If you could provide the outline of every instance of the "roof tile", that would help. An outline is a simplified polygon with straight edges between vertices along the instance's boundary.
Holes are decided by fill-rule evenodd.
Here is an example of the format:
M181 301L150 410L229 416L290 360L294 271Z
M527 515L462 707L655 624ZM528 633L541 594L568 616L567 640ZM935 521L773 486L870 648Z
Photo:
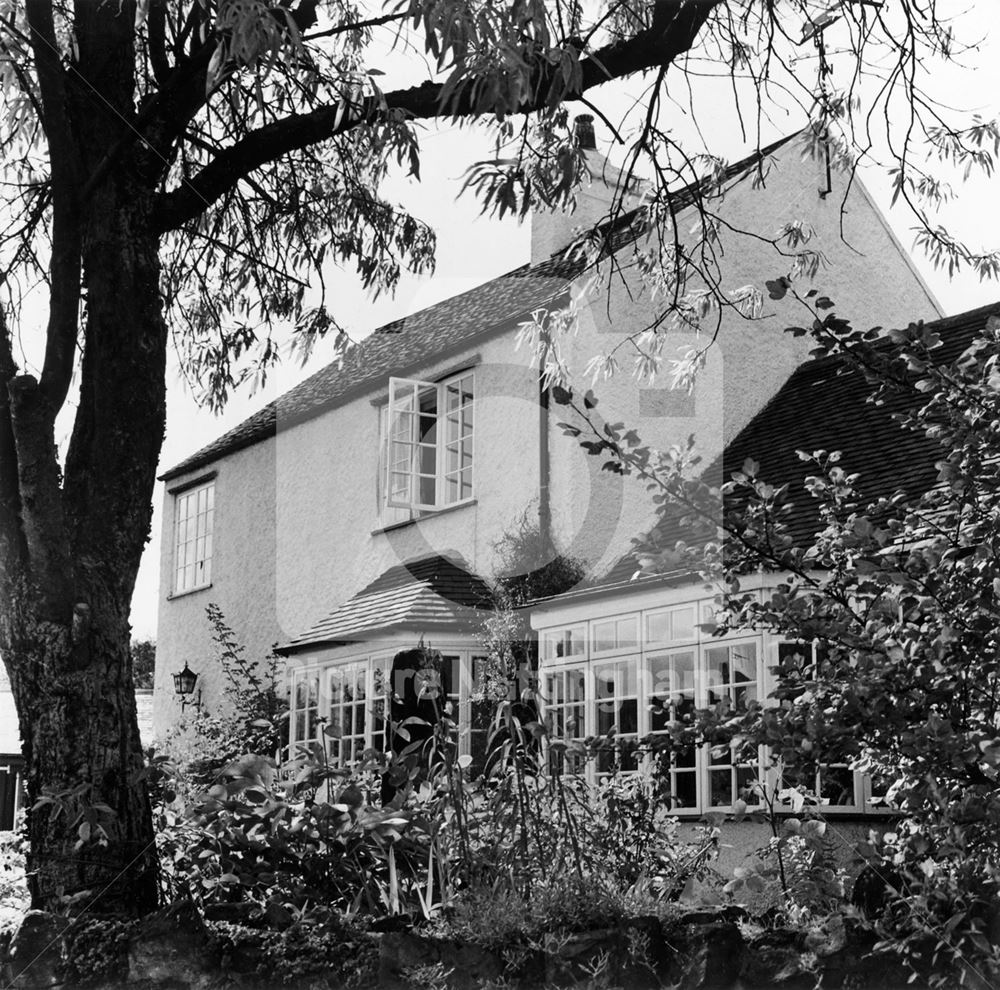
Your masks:
M293 653L308 647L351 642L367 638L373 633L395 628L411 628L427 631L479 624L481 610L490 608L492 603L490 588L482 578L469 572L458 562L447 557L435 555L392 567L301 635L278 647L278 653Z

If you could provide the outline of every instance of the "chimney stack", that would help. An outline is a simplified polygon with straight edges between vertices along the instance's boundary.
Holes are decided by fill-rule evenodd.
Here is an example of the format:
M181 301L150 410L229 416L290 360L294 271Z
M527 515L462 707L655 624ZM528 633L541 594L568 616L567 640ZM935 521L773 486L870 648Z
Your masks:
M589 114L580 114L574 118L574 128L576 143L579 148L584 151L596 150L596 141L594 125L594 117Z

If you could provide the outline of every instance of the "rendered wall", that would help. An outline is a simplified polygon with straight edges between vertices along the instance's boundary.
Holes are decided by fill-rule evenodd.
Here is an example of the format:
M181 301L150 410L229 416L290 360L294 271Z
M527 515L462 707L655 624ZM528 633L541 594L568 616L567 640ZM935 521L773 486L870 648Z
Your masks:
M186 663L199 675L198 683L206 709L217 712L225 683L205 609L210 602L218 605L251 657L263 657L279 637L275 605L275 449L274 440L260 443L220 459L210 469L216 471L213 551L210 587L172 598L175 500L170 490L206 474L205 468L171 481L166 485L161 539L160 600L158 619L153 726L156 739L161 739L180 718L180 704L174 693L172 675Z
M745 285L756 285L766 295L762 317L752 321L727 308L692 396L670 388L670 373L661 374L654 382L637 382L632 373L635 351L624 340L653 321L658 307L633 276L627 289L613 276L612 291L595 294L581 313L579 332L561 341L580 391L590 384L582 372L591 358L620 344L621 371L593 385L602 422L622 422L636 429L645 443L662 450L684 443L692 432L704 466L711 462L777 391L797 365L808 359L812 339L787 335L783 328L812 320L802 306L790 298L777 302L768 299L764 282L788 272L791 261L759 238L735 231L761 231L776 233L783 223L802 219L816 232L807 247L821 251L826 261L813 282L796 282L800 294L812 286L835 301L837 313L862 325L903 325L918 318L933 319L942 314L857 180L840 213L845 178L834 174L834 191L823 198L818 192L825 184L825 166L802 158L794 146L782 149L783 159L772 166L763 188L754 188L749 177L733 186L717 210L727 224L723 231L720 284L729 293ZM628 548L632 537L648 528L653 519L649 494L639 483L599 470L604 458L586 457L575 442L563 436L556 424L560 419L578 422L558 406L552 424L552 472L554 524L562 546L586 560L596 574L608 569ZM677 345L668 344L665 354L672 358L691 347L709 345L715 317L704 334L672 331ZM629 258L628 248L618 258L622 264Z
M392 566L429 553L459 555L471 570L488 578L494 572L494 545L524 511L537 513L539 414L537 376L528 353L514 350L512 333L427 365L420 374L430 379L475 360L474 503L450 509L411 524L380 531L376 494L378 463L378 402L386 397L388 384L314 419L282 429L280 410L278 436L223 458L216 463L215 543L211 588L167 600L172 565L174 498L168 493L165 500L157 672L156 731L161 736L179 713L169 675L187 660L199 676L205 704L216 709L224 686L204 613L207 602L218 603L251 657L263 656L272 644L299 635ZM183 485L189 478L177 478L171 486Z

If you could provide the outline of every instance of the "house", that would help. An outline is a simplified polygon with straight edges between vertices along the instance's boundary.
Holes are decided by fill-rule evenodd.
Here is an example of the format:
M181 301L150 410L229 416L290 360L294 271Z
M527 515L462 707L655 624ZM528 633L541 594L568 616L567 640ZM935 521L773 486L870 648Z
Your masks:
M562 553L587 562L589 587L544 604L535 617L550 713L559 718L586 707L585 725L603 726L594 691L614 699L635 733L645 726L639 676L650 644L662 645L680 684L703 662L727 671L726 690L739 691L746 678L756 684L769 642L719 646L727 655L706 653L696 634L703 604L669 583L618 581L631 538L648 527L654 514L643 486L605 471L564 434L532 353L515 345L519 326L535 311L563 307L588 274L566 249L574 225L602 217L613 193L615 172L588 147L594 178L574 217L537 215L532 218L532 259L520 269L386 326L243 423L166 472L154 722L161 737L181 714L170 675L187 663L197 674L208 710L223 705L223 675L214 654L204 606L216 602L252 656L264 656L274 643L288 662L292 742L314 737L320 715L337 728L337 756L347 760L378 738L383 690L394 655L423 641L438 649L447 660L446 689L464 724L463 747L472 755L481 747L483 724L471 698L483 649L481 627L501 538L526 517L547 533ZM858 180L830 191L825 164L803 156L795 141L783 140L726 171L720 262L723 286L762 285L788 267L769 244L742 232L805 221L826 261L815 282L846 313L872 323L939 317L941 311ZM754 321L727 309L693 395L622 373L597 385L604 419L628 422L652 445L665 448L693 434L707 463L740 438L807 359L808 344L781 331L799 315L777 307ZM637 283L627 232L615 243L622 270L608 294L580 305L578 332L562 341L566 362L578 376L590 359L650 322L656 308ZM730 804L743 769L698 765L677 768L678 789L693 810ZM690 346L695 337L678 332L678 345ZM690 190L681 190L676 202L690 205Z

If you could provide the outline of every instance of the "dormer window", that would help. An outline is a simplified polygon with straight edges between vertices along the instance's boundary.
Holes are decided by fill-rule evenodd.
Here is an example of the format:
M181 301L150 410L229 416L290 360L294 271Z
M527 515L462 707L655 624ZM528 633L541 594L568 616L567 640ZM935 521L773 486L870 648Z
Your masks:
M384 508L412 513L432 512L473 498L473 468L474 376L472 371L466 371L436 383L414 379L390 378L389 399L382 430Z

